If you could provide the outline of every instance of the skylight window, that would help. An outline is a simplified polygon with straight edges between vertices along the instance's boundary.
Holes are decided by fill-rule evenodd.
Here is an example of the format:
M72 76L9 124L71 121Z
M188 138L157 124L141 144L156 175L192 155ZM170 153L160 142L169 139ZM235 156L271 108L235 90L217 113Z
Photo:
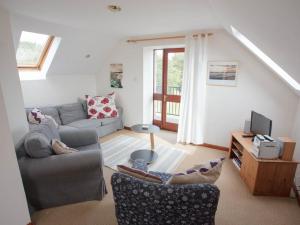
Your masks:
M231 25L231 29L234 36L244 45L258 57L265 63L283 79L295 89L299 91L300 91L300 84L294 79L285 71L269 57L256 46L248 39L235 28L232 26Z
M41 70L41 69L46 58L50 47L53 41L54 37L49 35L35 33L23 31L21 35L21 36L16 56L18 69L26 69Z

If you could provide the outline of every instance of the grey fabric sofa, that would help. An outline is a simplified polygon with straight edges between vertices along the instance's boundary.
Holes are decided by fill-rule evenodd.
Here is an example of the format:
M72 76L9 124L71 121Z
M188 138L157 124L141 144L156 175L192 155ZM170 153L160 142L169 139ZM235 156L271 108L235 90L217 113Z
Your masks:
M83 130L77 129L69 129L59 130L54 126L42 123L38 125L30 125L30 131L16 147L16 151L20 170L29 207L31 213L37 210L73 203L91 200L101 200L106 193L106 188L103 176L103 162L102 155L97 133L94 129L87 129ZM75 148L80 151L70 154L56 155L53 153L45 153L49 155L36 154L43 149L39 149L39 143L27 144L31 136L34 139L44 137L45 145L50 145L52 139L59 139L70 147ZM41 158L34 158L27 153L34 154Z
M38 125L29 124L30 128L30 132L20 141L16 147L16 152L28 203L31 213L38 210L78 202L93 200L101 200L106 192L105 182L103 176L103 161L99 139L98 138L123 128L122 117L122 108L118 106L119 117L115 118L93 119L87 119L87 111L86 102L77 102L79 103L66 104L58 106L39 108L43 114L51 116L59 126L57 129L53 124L51 125L42 123ZM52 139L59 139L67 145L78 150L76 153L61 155L55 155L49 148ZM29 136L35 135L33 139L41 138L44 145L36 148L34 144L32 149L28 149L27 141ZM33 157L29 153L37 154L39 158ZM27 115L33 108L26 108Z
M59 130L83 129L95 129L99 137L101 137L114 132L118 130L123 129L123 124L122 120L123 110L121 107L117 107L119 116L115 118L93 119L87 119L87 111L86 100L81 102L61 105L58 106L44 107L39 108L43 114L48 115L54 118L56 122L60 125ZM26 108L26 113L27 115L33 108Z

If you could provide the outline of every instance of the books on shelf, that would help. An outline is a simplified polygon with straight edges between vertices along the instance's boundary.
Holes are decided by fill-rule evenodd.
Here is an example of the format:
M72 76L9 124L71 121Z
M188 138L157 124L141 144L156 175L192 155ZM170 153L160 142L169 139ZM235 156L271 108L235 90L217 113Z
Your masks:
M241 168L241 161L237 158L232 158L232 161L235 166L239 169Z

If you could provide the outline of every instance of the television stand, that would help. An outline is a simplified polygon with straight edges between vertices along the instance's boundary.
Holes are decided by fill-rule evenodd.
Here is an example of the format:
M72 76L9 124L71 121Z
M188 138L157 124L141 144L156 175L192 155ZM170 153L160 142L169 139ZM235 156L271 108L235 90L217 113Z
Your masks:
M256 136L254 134L250 134L245 133L241 135L243 136L241 137L248 138L253 138Z
M229 157L232 161L239 171L241 177L244 181L250 190L253 195L260 195L275 196L288 197L292 188L295 174L298 162L292 160L272 159L261 159L257 158L253 155L251 151L253 147L252 140L243 136L245 134L242 132L233 132L231 136L231 140L229 150ZM285 146L290 147L291 143L296 144L290 139L285 137Z

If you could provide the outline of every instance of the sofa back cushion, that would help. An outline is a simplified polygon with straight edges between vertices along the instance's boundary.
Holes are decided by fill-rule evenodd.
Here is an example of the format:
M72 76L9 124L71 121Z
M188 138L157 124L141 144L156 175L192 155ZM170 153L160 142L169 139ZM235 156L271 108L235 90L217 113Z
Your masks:
M49 140L44 134L33 131L30 131L25 138L24 144L26 153L32 158L42 158L47 157L53 154L52 149L50 144L51 144Z
M42 108L38 108L41 112L42 114L50 116L55 120L58 125L61 125L62 123L60 118L59 113L56 107L40 107ZM26 108L26 113L28 117L28 114L34 109L32 108Z
M42 134L48 139L49 143L50 143L52 139L60 139L59 131L53 122L48 120L44 120L39 124L29 124L29 128L31 132L41 133Z
M59 106L58 105L58 109L63 126L64 125L71 123L75 121L85 119L87 118L87 114L84 111L83 107L81 103L73 103L71 104L67 104Z

